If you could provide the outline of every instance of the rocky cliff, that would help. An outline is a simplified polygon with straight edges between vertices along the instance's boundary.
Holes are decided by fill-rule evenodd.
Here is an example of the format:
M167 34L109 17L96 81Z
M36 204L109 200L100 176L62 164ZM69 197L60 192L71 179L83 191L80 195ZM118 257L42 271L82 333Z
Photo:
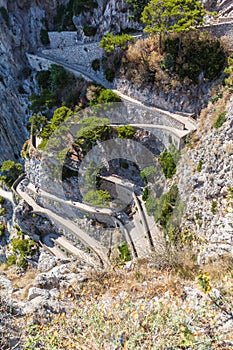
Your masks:
M183 200L186 204L186 213L183 219L183 227L190 236L195 235L199 238L202 243L201 250L199 254L200 262L230 253L232 254L233 234L233 131L233 100L232 96L230 100L226 105L224 111L218 112L218 105L210 103L208 109L202 112L199 122L199 127L189 147L184 150L182 158L178 168L178 172L177 176L179 185L179 189ZM220 117L221 116L223 123L216 124L216 120ZM220 105L224 102L220 101Z
M0 148L5 151L0 153L0 162L6 159L18 159L22 145L28 135L26 127L27 121L27 96L33 91L33 80L30 81L30 72L28 68L28 63L25 54L26 51L34 51L40 44L40 31L44 24L43 19L51 15L60 1L12 1L0 0L0 21L1 25L0 38L0 102L1 106L0 115Z

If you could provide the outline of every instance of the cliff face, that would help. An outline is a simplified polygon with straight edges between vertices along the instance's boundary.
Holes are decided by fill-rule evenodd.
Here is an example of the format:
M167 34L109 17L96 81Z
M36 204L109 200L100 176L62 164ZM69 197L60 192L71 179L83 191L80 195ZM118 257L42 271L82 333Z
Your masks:
M233 233L233 196L232 192L233 186L233 96L225 109L225 121L220 128L213 127L215 121L219 114L215 112L216 104L209 105L207 115L202 115L199 127L191 145L191 149L187 148L184 150L182 158L177 170L177 176L182 199L186 204L186 213L183 219L183 228L186 228L190 234L197 234L203 243L199 256L200 261L204 261L209 258L215 258L226 253L232 253Z
M33 92L33 81L28 79L29 75L25 69L28 65L25 52L35 50L40 42L40 31L43 26L42 18L48 17L55 10L58 3L63 1L26 1L21 0L13 1L0 0L0 9L1 7L0 20L1 27L0 34L0 102L1 106L0 115L0 149L3 150L0 154L0 164L3 160L10 159L18 159L22 145L28 135L26 127L27 121L27 95Z
M126 0L97 0L96 8L92 8L90 11L84 12L73 18L74 23L77 29L78 33L79 40L86 41L98 40L104 34L110 31L113 33L119 33L123 29L132 28L137 29L141 26L139 24L129 19L130 13L129 9L129 5L127 5ZM95 36L89 37L84 35L83 27L90 27L95 28L96 32Z
M0 102L1 106L0 115L0 149L5 151L0 153L0 164L7 159L16 159L20 156L20 151L24 142L28 136L28 132L26 127L28 118L28 96L34 91L35 87L33 79L28 72L29 65L24 52L34 52L41 45L40 38L40 29L53 28L53 18L56 14L58 6L67 4L70 0L0 0L0 23L1 27L0 34ZM134 24L129 21L128 17L129 13L124 0L110 1L102 0L98 0L98 7L82 13L73 19L79 33L84 40L93 40L94 38L85 37L82 29L84 25L96 27L97 29L96 37L100 36L104 33L110 30L120 31L123 28L132 27Z

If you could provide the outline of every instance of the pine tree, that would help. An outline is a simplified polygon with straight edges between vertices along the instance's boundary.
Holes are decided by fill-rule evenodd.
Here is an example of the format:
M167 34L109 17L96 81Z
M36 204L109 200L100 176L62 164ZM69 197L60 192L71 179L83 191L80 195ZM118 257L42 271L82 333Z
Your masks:
M162 48L162 43L163 35L172 32L179 33L181 38L181 34L195 28L199 25L203 24L204 20L205 10L202 4L197 0L151 0L149 4L145 7L142 13L142 22L146 24L144 31L148 33L159 33L159 45L160 51Z

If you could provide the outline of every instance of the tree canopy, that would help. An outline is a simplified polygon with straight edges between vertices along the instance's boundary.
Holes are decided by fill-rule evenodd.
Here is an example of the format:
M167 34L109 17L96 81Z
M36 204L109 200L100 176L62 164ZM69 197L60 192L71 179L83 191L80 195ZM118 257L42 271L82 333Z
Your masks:
M21 173L22 173L23 169L22 165L19 163L14 163L16 162L9 160L7 160L3 162L1 167L0 170L1 174L0 179L9 187L11 187L16 179L18 178Z
M169 32L182 33L190 31L192 29L194 29L199 25L203 24L204 20L205 10L202 4L197 0L151 0L149 4L145 7L142 13L142 22L146 24L144 31L148 33L156 33L160 34L160 48L161 46L161 35Z
M112 52L117 48L126 49L129 42L134 42L134 37L127 34L117 35L113 35L112 33L108 33L101 39L100 43L100 47L102 47L107 53L111 53Z

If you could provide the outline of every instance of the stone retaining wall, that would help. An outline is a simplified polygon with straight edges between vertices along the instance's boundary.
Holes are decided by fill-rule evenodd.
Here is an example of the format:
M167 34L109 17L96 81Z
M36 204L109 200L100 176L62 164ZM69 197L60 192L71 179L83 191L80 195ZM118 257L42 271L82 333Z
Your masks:
M74 46L82 42L78 42L77 32L75 31L70 32L66 31L64 32L48 32L49 37L50 41L50 48L52 49L65 47Z
M104 50L99 47L99 42L95 42L95 43L84 44L80 45L76 44L75 46L71 46L67 48L66 47L65 45L61 46L57 48L42 50L42 53L49 56L54 58L58 58L63 61L71 64L75 64L82 65L86 67L90 66L92 61L95 59L101 59L103 55L103 51Z

